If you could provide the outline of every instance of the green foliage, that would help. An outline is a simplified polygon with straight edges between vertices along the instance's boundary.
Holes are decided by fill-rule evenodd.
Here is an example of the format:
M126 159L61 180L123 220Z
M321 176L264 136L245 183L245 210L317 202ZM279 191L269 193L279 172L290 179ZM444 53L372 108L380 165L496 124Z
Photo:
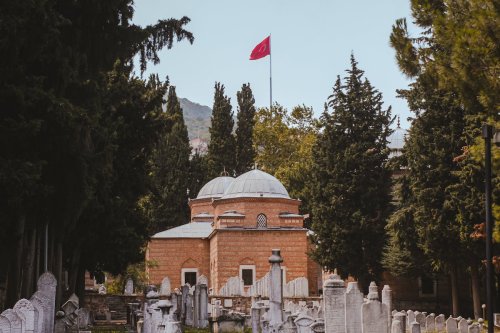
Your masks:
M229 98L224 93L225 87L219 83L215 84L214 102L212 110L211 126L209 130L210 134L210 142L208 146L208 152L207 156L208 166L208 174L210 178L214 178L220 176L224 171L233 177L235 170L236 163L235 154L235 139L233 133L234 122L232 108Z
M256 153L254 149L252 136L255 123L255 101L249 84L243 84L241 91L237 92L238 107L237 120L237 125L235 141L236 145L236 176L244 173L252 168Z
M343 81L338 77L328 102L331 112L326 107L321 119L322 131L320 131L313 149L313 158L311 187L313 215L313 240L316 247L313 253L314 258L324 267L330 270L337 268L343 277L352 276L360 281L363 286L367 287L369 281L378 278L382 270L380 259L385 240L385 227L390 205L391 180L389 169L385 166L388 158L387 138L391 132L389 126L391 122L390 109L382 109L382 96L363 76L363 71L358 68L355 59L351 55L351 67Z
M150 176L151 182L149 198L150 233L152 234L169 228L183 224L188 220L189 210L187 203L187 192L189 184L189 171L190 163L189 159L191 151L187 129L183 117L183 113L175 91L175 87L171 86L169 89L166 110L166 118L160 139L156 144L149 162L150 166Z
M189 198L195 198L203 186L210 180L208 177L208 172L207 159L206 155L202 155L196 151L191 157L189 167Z
M128 265L126 269L123 273L118 275L114 277L111 283L107 283L106 286L108 294L113 294L118 295L123 294L125 287L126 282L129 278L132 279L134 288L134 293L141 294L145 288L149 283L149 278L146 271L146 268L152 268L158 266L157 262L153 261L142 261L135 264Z
M276 176L287 189L291 197L302 200L301 213L310 213L309 199L310 201L309 184L312 156L312 148L315 142L318 129L317 121L313 116L312 108L304 106L296 106L290 114L282 106L275 104L271 111L267 108L260 108L255 115L256 121L253 133L254 148L257 152L256 161L261 169Z
M134 56L139 55L142 72L148 61L158 62L158 51L165 47L170 48L175 40L193 41L193 35L184 29L189 18L163 20L144 28L131 23L133 12L132 1L71 1L50 0L42 2L3 2L0 6L0 50L2 54L0 90L0 150L0 214L7 234L16 230L17 239L1 239L0 273L8 271L8 304L17 297L22 283L25 298L36 280L20 280L38 276L32 265L21 265L20 260L7 263L6 258L23 258L33 251L26 239L35 232L40 238L45 224L50 226L49 270L57 272L67 269L70 273L71 291L76 291L76 275L100 267L116 273L124 269L128 263L140 260L140 250L147 237L147 221L138 206L139 199L146 193L148 183L146 162L163 124L161 106L166 86L155 77L145 81L132 75Z

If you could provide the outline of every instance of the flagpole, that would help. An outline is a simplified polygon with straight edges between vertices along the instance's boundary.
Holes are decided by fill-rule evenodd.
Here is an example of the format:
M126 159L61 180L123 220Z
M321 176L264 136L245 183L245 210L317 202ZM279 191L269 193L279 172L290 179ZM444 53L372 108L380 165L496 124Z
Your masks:
M270 69L270 110L269 110L271 113L272 109L272 101L273 103L272 96L272 60L271 43L271 33L269 36L269 47L270 63L269 61Z

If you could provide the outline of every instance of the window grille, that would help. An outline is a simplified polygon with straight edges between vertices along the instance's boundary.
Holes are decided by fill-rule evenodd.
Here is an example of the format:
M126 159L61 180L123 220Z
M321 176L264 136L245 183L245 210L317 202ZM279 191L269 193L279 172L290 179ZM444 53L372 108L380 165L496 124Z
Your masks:
M267 228L267 219L266 215L262 214L259 214L257 217L257 228Z

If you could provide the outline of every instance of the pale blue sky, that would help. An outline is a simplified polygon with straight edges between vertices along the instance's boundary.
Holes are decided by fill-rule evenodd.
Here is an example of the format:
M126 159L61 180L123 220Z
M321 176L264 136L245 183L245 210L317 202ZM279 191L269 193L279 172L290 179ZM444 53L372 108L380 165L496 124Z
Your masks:
M136 0L134 22L141 25L151 24L160 19L190 17L192 21L185 27L195 35L193 46L185 41L175 44L171 50L163 50L160 55L161 63L156 66L150 64L147 73L158 73L162 79L168 75L179 96L204 105L212 106L215 80L223 83L236 113L236 93L244 82L250 82L256 101L257 106L269 106L269 57L254 61L247 60L253 47L270 34L272 51L273 100L290 109L297 104L312 106L317 116L321 113L337 75L345 76L344 70L349 67L349 55L353 52L361 68L373 85L383 93L385 105L392 105L394 114L400 114L403 127L407 127L406 118L410 115L406 102L396 97L396 89L406 87L409 82L399 71L395 59L395 53L388 44L391 27L395 20L402 17L410 18L409 0L258 0L246 1L226 0Z

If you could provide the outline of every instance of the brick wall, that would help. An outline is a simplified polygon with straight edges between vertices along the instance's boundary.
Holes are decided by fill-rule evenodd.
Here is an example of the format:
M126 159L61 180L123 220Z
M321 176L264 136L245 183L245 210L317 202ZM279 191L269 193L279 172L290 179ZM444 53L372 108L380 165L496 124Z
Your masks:
M164 277L168 276L170 280L172 289L177 288L181 286L181 268L198 268L198 275L206 275L209 281L210 286L210 273L209 266L210 252L208 239L198 239L180 238L178 239L152 239L149 243L146 259L156 261L158 267L152 267L148 269L150 283L159 285Z
M212 204L212 198L207 198L203 199L193 199L189 201L189 205L191 210L191 220L195 215L206 212L210 214L214 214L214 208Z
M276 248L281 250L281 255L285 261L281 265L286 267L286 282L296 278L308 276L308 266L307 255L308 243L306 231L302 229L296 230L237 230L219 229L211 240L211 247L210 260L212 267L213 276L212 283L215 293L225 284L230 277L239 276L239 265L256 265L256 279L260 279L269 271L270 267L268 259L271 254L271 250Z

